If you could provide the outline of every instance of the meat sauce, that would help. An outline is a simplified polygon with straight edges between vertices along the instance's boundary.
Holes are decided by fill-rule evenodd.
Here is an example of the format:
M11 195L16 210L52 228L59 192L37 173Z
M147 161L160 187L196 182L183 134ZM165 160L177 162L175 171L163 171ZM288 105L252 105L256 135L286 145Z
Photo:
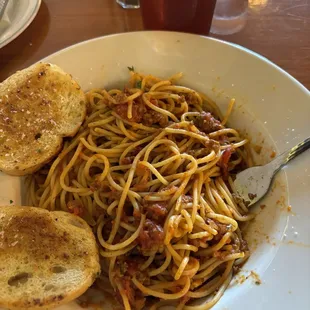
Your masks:
M144 104L141 102L134 102L132 105L132 118L129 119L127 114L128 112L128 103L118 104L114 105L113 108L118 115L122 118L128 121L134 122L141 123L143 116L146 112L146 108Z
M211 113L202 111L200 116L196 117L194 121L195 126L201 131L207 134L219 130L223 128L220 122L221 121L219 121L213 117Z
M163 202L150 202L144 201L142 205L143 212L147 213L146 214L146 220L142 229L141 230L137 240L140 249L142 253L146 253L157 249L163 243L164 239L164 231L162 226L168 212L168 207L167 203Z
M140 290L137 289L132 282L132 277L135 276L141 280L144 280L147 276L140 271L140 267L144 261L139 257L129 257L124 261L117 261L116 268L116 273L115 278L116 282L120 283L123 292L127 297L133 309L139 310L143 308L145 303L145 298ZM116 297L122 305L122 299L118 290L116 290Z
M151 126L155 124L159 125L160 127L164 127L168 124L168 120L166 116L161 113L158 112L151 109L144 104L140 98L138 100L133 102L132 107L132 117L128 119L128 103L123 103L114 105L113 108L116 113L122 118L130 122L141 123L146 126Z
M140 261L138 259L155 251L163 244L165 236L163 226L168 213L168 202L162 201L151 202L144 199L141 204L140 210L133 209L133 214L137 226L141 219L141 214L146 214L146 219L142 228L136 240L137 247L130 255L126 257L126 261L118 262L121 271L117 278L121 286L131 305L137 308L143 307L145 300L141 293L133 284L131 280L133 276L142 277L146 282L148 277L144 277L139 267L145 260ZM112 107L121 118L131 122L141 123L147 126L157 125L161 127L167 126L168 120L166 116L151 109L143 103L141 99L137 99L132 105L132 117L128 119L128 103L118 103ZM213 117L211 113L207 112L201 112L200 116L196 117L193 122L202 135L206 135L223 128L220 121ZM218 141L210 139L206 144L201 146L201 148L192 150L190 153L197 158L208 155L213 150L217 152L220 150L220 145L229 143L228 137L224 137L220 136ZM216 221L209 219L207 223L216 229L218 233L210 242L211 245L216 243L229 231L229 227ZM224 150L218 165L224 176L228 176L228 163L234 151L230 146ZM126 165L131 164L134 160L136 155L142 149L138 149L133 152L123 159L122 164ZM147 172L145 166L140 167L138 164L136 171L137 175L144 177ZM226 252L218 251L213 254L221 259L224 259ZM181 198L183 203L188 203L192 201L192 196L185 196ZM247 243L241 245L242 249L247 249ZM141 186L144 184L135 184L135 188ZM120 101L125 99L121 96L119 96ZM151 103L156 105L156 101ZM122 219L126 222L126 218Z
M146 212L146 214L147 218L151 219L157 222L162 223L165 219L166 216L168 212L167 205L167 203L163 202L147 202L145 203L144 204L144 209Z
M156 250L163 241L164 239L164 233L163 229L161 225L155 223L154 221L147 219L145 222L143 227L137 239L138 244L141 248L141 252Z

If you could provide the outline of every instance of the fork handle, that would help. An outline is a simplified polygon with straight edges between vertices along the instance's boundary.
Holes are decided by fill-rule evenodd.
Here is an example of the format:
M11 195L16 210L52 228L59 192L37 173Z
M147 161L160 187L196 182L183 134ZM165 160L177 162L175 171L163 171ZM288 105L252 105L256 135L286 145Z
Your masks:
M275 173L284 166L290 161L305 151L310 148L310 137L309 137L292 148L291 149L284 152L278 156L272 161L268 164L271 165L274 172Z

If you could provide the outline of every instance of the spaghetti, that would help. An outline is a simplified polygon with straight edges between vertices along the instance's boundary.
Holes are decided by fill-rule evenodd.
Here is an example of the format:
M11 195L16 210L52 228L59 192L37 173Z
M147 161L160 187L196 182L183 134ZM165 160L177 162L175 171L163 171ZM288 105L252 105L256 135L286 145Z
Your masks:
M247 140L242 138L236 130L225 126L234 105L234 99L230 102L228 111L224 117L214 102L192 89L174 84L181 74L165 80L131 71L129 86L123 90L115 89L110 90L94 89L87 93L89 107L88 115L76 138L65 142L64 149L53 162L28 179L30 204L42 208L72 212L84 218L93 228L97 236L103 267L102 281L106 275L126 310L144 308L146 295L151 303L151 310L164 305L173 305L180 309L209 309L219 300L231 280L234 270L248 258L249 250L238 225L252 218L243 202L238 199L234 191L233 174L250 165L251 161L247 147ZM205 302L195 306L195 299L206 298Z

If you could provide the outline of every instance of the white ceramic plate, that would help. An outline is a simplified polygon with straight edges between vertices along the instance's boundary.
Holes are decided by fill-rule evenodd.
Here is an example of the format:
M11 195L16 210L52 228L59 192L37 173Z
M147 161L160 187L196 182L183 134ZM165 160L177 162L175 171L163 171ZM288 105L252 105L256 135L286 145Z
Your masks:
M127 66L134 66L137 71L166 77L180 71L185 73L181 83L206 93L225 109L231 96L236 99L237 104L229 124L249 135L254 143L262 146L262 152L257 158L257 163L264 163L269 161L273 151L282 152L309 136L310 94L304 87L285 72L264 58L241 47L212 39L193 35L167 32L138 32L102 37L75 45L50 56L43 60L59 65L74 76L85 90L96 87L122 86L129 76ZM258 214L256 220L252 223L248 233L252 255L241 272L234 280L214 309L222 310L259 309L309 309L310 303L310 224L310 156L309 152L302 155L277 176L272 190L266 199L259 204L267 206L262 209L258 206L252 210ZM19 178L0 175L0 186L2 193L0 204L8 204L11 199L13 204L20 204L22 187ZM64 310L81 308L74 303L60 307ZM255 285L256 278L251 271L256 272L263 284ZM249 278L245 281L242 275Z
M4 31L0 33L0 48L1 48L9 43L22 33L30 24L33 20L37 14L41 4L41 0L9 0L13 2L13 6L11 10L12 12L10 16L11 24Z

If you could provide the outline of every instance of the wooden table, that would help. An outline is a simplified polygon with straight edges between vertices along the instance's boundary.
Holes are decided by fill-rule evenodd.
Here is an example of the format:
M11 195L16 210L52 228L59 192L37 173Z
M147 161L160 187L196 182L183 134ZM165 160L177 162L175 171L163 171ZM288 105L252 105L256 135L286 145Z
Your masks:
M58 50L78 42L99 36L115 33L142 30L143 28L140 15L140 10L124 10L112 0L43 0L38 14L28 29L12 42L0 50L0 82L17 70L27 66ZM265 56L287 71L310 89L310 0L249 0L249 17L246 27L240 32L234 35L218 37L225 40L239 44L255 51Z

